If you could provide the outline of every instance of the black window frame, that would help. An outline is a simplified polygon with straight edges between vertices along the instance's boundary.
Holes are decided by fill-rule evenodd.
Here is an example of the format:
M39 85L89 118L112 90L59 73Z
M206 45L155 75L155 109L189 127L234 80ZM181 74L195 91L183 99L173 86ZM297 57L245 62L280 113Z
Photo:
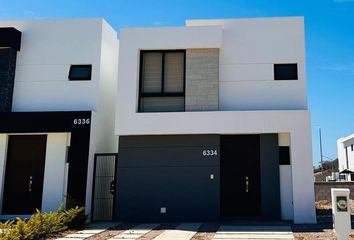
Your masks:
M276 65L275 63L273 67L274 69L274 80L280 81L283 80L298 80L298 64L296 63L276 63ZM296 76L293 78L280 78L279 74L277 72L277 67L293 66L295 65L296 67Z
M79 65L81 64L76 64L74 65L70 65L70 67L68 79L71 81L88 81L92 80L92 64L85 64ZM88 67L89 69L89 76L87 77L74 77L72 76L73 68L86 68Z
M145 113L147 112L141 111L141 100L142 98L151 97L184 97L183 111L180 112L185 112L185 99L186 77L186 50L184 49L176 49L172 50L140 50L139 76L139 87L138 108L138 113ZM170 53L173 52L179 52L183 53L184 57L183 58L184 63L183 76L183 92L164 92L164 81L165 55L166 53ZM142 69L143 65L143 57L144 53L162 53L161 64L162 64L161 73L161 92L157 93L144 93L143 90L143 73ZM162 111L165 112L169 112L167 111Z

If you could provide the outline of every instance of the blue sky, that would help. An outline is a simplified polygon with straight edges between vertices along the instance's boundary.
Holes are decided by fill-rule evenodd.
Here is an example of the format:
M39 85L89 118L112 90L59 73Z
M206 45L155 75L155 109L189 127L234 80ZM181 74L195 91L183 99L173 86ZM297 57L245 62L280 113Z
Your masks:
M227 0L152 0L148 1L126 0L103 0L97 1L85 0L63 0L59 1L41 0L0 0L0 19L22 19L103 17L118 31L121 27L138 26L150 26L183 25L186 19L261 17L288 16L305 16L307 67L308 93L309 103L312 115L313 149L314 163L319 162L318 126L321 126L323 135L323 154L330 158L336 158L336 139L354 133L354 0Z

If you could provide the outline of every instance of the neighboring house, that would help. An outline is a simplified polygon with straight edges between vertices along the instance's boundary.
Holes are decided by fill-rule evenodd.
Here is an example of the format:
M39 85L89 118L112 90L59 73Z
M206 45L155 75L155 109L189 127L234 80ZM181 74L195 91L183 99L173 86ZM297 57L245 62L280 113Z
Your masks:
M354 134L353 134L346 137L339 138L337 141L337 151L339 163L339 171L341 172L344 170L349 170L354 172ZM348 180L354 179L353 176L351 178L348 174Z
M343 175L339 174L338 165L338 159L333 159L335 160L329 160L323 161L316 167L314 167L314 180L315 182L330 181L339 181L344 179L345 175Z
M323 174L322 172L318 172L314 173L314 181L317 182L328 182L339 181L344 180L345 175L340 175L339 172L333 172L332 170L326 169L328 170L323 170Z
M296 223L315 223L310 116L308 108L305 62L304 21L302 17L237 19L217 20L188 20L183 27L126 28L121 30L120 39L116 133L119 137L119 156L117 172L114 219L130 221L208 221L256 217L255 219L292 220Z
M64 202L85 205L87 214L91 211L92 181L94 154L102 152L116 152L118 143L114 131L114 120L118 51L118 40L115 31L102 19L70 19L66 20L0 21L0 211L1 219L32 214L36 208L45 211L54 211Z

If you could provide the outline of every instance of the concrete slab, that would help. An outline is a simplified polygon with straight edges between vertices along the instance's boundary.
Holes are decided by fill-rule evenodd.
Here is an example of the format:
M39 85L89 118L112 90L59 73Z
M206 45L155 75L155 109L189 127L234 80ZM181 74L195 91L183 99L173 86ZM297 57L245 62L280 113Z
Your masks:
M128 232L130 233L134 233L132 234L137 233L144 234L150 231L160 225L160 224L153 223L150 223L146 224L140 224L134 227L133 228L126 231L124 233Z
M213 240L228 240L243 239L241 240L250 239L262 239L283 240L293 240L294 238L292 231L290 226L254 226L226 225L222 225L214 235Z
M130 239L137 239L141 237L150 231L160 225L155 223L154 223L151 223L147 224L140 224L119 234L109 239L109 240L113 240Z
M120 235L110 238L111 239L131 239L129 240L135 239L133 240L140 238L142 235L141 234L137 235L127 234L123 234L121 235L120 233Z
M275 234L271 235L257 234L216 234L213 239L224 239L222 240L229 239L293 239L293 236L289 235L279 235Z
M174 229L164 231L163 233L153 239L156 240L189 240L196 234L198 230L201 225L201 223L183 223L179 225Z
M221 234L235 234L233 233L242 234L253 234L258 233L256 234L272 235L272 234L285 235L292 234L292 232L285 232L287 231L281 232L277 232L261 231L219 231L216 233Z
M64 237L67 238L80 238L82 239L90 237L94 235L95 234L91 234L85 233L87 234L82 233L84 234L78 233L72 233L74 234L69 234Z
M107 240L130 240L132 239L126 238L110 238Z
M64 237L62 238L58 238L55 240L81 240L84 238L68 238Z
M122 238L118 237L120 238L110 238L107 240L131 240L133 239L126 238Z
M223 225L217 230L220 231L285 231L290 232L292 231L290 226L281 225L277 226L251 226L233 225Z
M107 229L86 229L81 231L77 232L80 234L98 234L106 230Z

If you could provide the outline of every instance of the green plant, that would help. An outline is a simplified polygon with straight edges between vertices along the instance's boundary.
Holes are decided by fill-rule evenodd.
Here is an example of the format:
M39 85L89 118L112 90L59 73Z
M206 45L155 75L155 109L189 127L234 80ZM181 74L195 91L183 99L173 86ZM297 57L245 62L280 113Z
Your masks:
M76 208L78 206L84 206L84 203L80 201L79 201L75 198L72 196L68 194L68 195L64 196L66 197L66 202L65 207L66 205L66 210ZM64 208L64 204L63 204L59 207L62 209Z
M1 229L0 238L2 240L29 240L42 239L51 234L60 232L73 227L78 227L86 221L82 221L82 216L84 216L84 207L75 207L64 211L60 210L56 212L42 213L38 210L28 220L24 220L17 218L16 221L8 221L4 223L0 223L0 231Z
M82 207L74 207L63 212L64 218L65 218L66 226L71 229L77 229L81 227L85 224L87 216L85 214L84 208Z

